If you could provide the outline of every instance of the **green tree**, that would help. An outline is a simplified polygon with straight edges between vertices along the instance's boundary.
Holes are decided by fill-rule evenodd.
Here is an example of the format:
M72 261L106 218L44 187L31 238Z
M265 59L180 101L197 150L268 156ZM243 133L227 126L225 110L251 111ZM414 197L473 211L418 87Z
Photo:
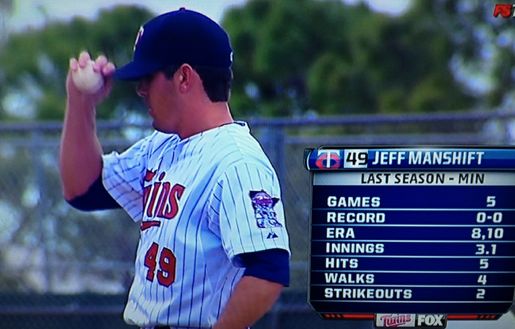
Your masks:
M378 30L380 43L365 52L372 58L368 63L372 69L378 89L379 110L390 112L425 112L463 110L470 106L472 99L454 77L449 64L454 52L452 40L445 32L428 6L429 2L415 1L408 12L397 19L386 20Z
M463 109L471 104L471 98L455 80L449 67L449 61L453 54L453 41L439 23L427 2L416 2L408 12L400 17L392 17L374 12L364 5L350 6L341 1L286 0L279 2L268 0L250 0L244 6L230 10L224 18L223 23L231 36L235 52L235 85L232 102L236 112L246 115L252 114L281 116L302 114L311 109L320 114L441 111Z
M31 30L11 35L5 44L0 56L0 98L3 107L0 107L0 118L9 119L61 119L64 113L65 91L65 80L70 58L78 55L81 50L88 50L94 56L105 54L116 63L124 63L130 60L138 24L142 24L153 15L145 9L129 6L120 6L110 10L103 10L95 22L80 17L74 18L69 22L50 23L41 30ZM123 117L132 109L141 106L132 86L125 84L117 84L108 100L102 104L98 112L99 118ZM9 106L17 105L21 108L9 111ZM132 28L127 26L127 22L133 22Z
M492 16L493 2L436 0L428 1L413 0L411 8L400 17L392 17L372 11L363 4L351 6L339 0L283 0L279 2L268 0L249 0L243 6L230 9L221 21L230 34L235 52L235 79L231 104L237 116L280 116L301 115L310 111L321 114L440 111L466 109L478 104L495 106L512 98L513 76L510 65L514 62L511 42L515 37L506 21ZM0 118L61 119L64 105L64 82L68 59L86 48L96 55L105 52L116 64L129 60L136 29L127 28L126 21L144 23L152 14L136 7L119 7L110 11L103 11L95 21L76 18L69 22L48 24L43 30L33 30L13 35L7 41L0 56ZM129 84L117 84L112 95L98 111L101 118L123 117L142 105ZM488 86L478 91L478 85Z
M426 5L426 9L431 11L446 34L452 41L454 51L451 61L451 66L453 73L474 99L477 107L503 107L512 108L515 101L515 74L513 74L513 68L515 64L515 49L513 45L515 41L515 31L513 27L513 18L493 17L495 5L501 2L490 0L461 0L457 1L445 0L438 0Z
M80 275L86 285L74 289L100 289L98 284L86 282L112 282L115 288L125 284L132 268L133 256L138 234L138 226L128 227L128 216L121 211L92 213L81 213L64 204L57 169L58 152L56 145L48 146L49 136L44 134L20 137L16 132L8 133L4 131L0 140L0 245L3 251L0 257L0 288L4 291L30 291L51 292L60 291L63 282L71 282ZM119 7L112 10L101 12L96 22L77 17L66 23L52 23L40 30L31 30L11 35L2 48L0 55L0 120L45 119L62 119L65 103L65 79L70 58L86 48L94 55L104 53L116 63L126 63L132 55L132 47L139 23L145 22L152 14L140 8L132 7ZM98 115L103 118L122 117L133 107L140 107L139 100L130 85L121 84L115 87L111 98L99 108ZM103 140L109 140L109 136L116 135L117 145L125 138L121 132L108 131L99 136ZM29 109L22 117L7 108L18 102L17 110ZM90 270L83 271L81 263L90 265ZM135 22L132 28L127 28L127 21ZM31 278L34 274L38 275L38 281Z
M124 284L132 266L134 250L137 242L138 229L136 225L127 225L132 221L121 210L105 212L85 213L74 210L63 202L57 170L57 157L54 148L48 148L34 140L34 145L22 144L18 141L18 147L12 147L6 156L7 144L1 142L0 165L0 226L0 246L2 250L0 257L0 291L26 291L57 292L64 282L69 282L82 271L84 280L88 281L87 277L96 276L101 281L113 280L119 284ZM95 284L86 284L71 289L98 289ZM88 264L90 268L86 271L81 270L79 263ZM30 277L39 272L39 279L35 281ZM99 268L98 264L105 264L105 268Z

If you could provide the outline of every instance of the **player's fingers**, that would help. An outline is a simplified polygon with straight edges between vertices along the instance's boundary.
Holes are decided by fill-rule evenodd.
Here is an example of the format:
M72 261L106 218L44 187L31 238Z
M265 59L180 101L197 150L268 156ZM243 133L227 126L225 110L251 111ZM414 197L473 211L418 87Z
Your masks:
M69 62L69 66L70 70L75 71L79 68L78 62L76 58L71 58Z
M79 66L81 67L85 67L87 63L91 60L90 54L86 51L82 51L79 56L78 61Z
M66 88L68 93L70 93L70 91L76 90L75 84L73 83L73 79L70 77L74 74L72 73L75 72L79 69L79 63L77 58L70 58L69 63L69 71L66 78Z
M115 69L115 67L113 63L108 60L106 56L102 55L99 55L95 61L94 66L94 70L101 73L102 75L106 76L110 76L114 73Z
M110 76L114 73L115 69L116 69L114 64L110 62L106 63L102 68L102 74L105 76Z
M101 56L98 56L94 63L94 69L99 72L103 70L102 69L108 62L107 58L103 55L99 55Z

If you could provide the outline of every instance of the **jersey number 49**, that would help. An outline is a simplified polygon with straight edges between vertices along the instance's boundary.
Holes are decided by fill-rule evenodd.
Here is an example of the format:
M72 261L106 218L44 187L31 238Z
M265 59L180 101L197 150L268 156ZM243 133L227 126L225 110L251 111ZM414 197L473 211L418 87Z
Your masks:
M148 268L146 279L153 282L156 275L158 283L163 286L168 287L173 283L175 279L176 257L170 249L166 248L162 248L158 258L159 249L160 249L158 244L154 242L147 251L145 255L144 265ZM159 268L157 270L157 275L156 274L156 268L159 264Z

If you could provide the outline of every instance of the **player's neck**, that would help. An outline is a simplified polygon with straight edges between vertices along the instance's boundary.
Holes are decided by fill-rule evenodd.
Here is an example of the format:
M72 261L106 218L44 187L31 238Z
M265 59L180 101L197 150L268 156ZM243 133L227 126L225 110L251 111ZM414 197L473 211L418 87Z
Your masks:
M183 139L190 137L201 132L209 130L230 123L234 122L227 102L217 102L215 103L211 103L207 106L203 106L195 109L188 109L192 112L188 113L183 121L183 125L179 128L178 135Z

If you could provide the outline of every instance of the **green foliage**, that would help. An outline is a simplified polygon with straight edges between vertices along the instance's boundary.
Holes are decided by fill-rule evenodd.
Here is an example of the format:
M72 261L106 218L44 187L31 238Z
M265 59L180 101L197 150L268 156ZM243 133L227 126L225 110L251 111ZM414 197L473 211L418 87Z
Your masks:
M431 5L430 10L438 19L447 35L452 39L455 46L453 54L456 64L453 71L461 75L462 84L466 86L469 94L473 95L477 100L477 105L485 107L504 107L511 111L515 97L515 74L513 74L513 68L515 64L515 49L513 45L515 41L515 32L512 19L493 16L494 7L497 2L492 0L461 0L457 1L445 0L438 0Z
M35 117L30 119L61 119L64 112L65 96L65 81L68 68L69 58L78 56L81 50L88 50L94 57L103 54L115 63L127 63L132 57L132 48L139 25L148 20L153 15L148 11L139 7L125 6L120 6L108 11L101 11L96 21L92 21L77 17L68 22L51 23L41 30L31 30L12 35L7 41L3 50L0 54L0 99L11 93L19 93L32 103L36 109ZM100 108L98 112L100 118L108 118L125 114L125 109L132 106L138 100L131 85L121 84L113 89L112 95ZM0 118L16 118L15 114L6 112L5 108L0 107ZM129 28L127 22L134 22ZM28 89L37 91L32 94Z
M11 136L4 132L0 141L0 239L2 251L0 258L0 292L25 291L59 291L63 282L80 277L83 284L93 272L99 281L112 280L119 283L124 283L129 274L139 233L138 226L134 224L125 212L118 210L92 212L82 212L75 210L64 202L57 168L58 164L58 152L55 146L48 147L44 140L57 142L57 134L45 135L39 132L26 136ZM95 288L87 285L73 284L74 288L86 290ZM76 264L87 264L88 270L82 269ZM112 265L102 268L97 265L108 263ZM34 274L39 278L34 280Z
M452 111L483 105L498 106L515 97L514 89L515 77L511 69L515 62L513 46L515 35L508 20L492 17L493 1L413 0L410 9L397 18L372 11L361 3L351 6L340 0L249 0L244 5L228 9L221 23L229 32L235 53L234 71L235 77L231 99L231 107L236 116L293 116L314 113L323 115L361 113L421 112ZM64 84L69 58L86 48L95 56L103 53L116 63L125 63L130 59L137 27L153 15L139 7L121 6L102 13L93 21L77 17L68 22L53 23L40 30L31 30L10 36L0 54L0 119L61 119L63 112L65 95ZM98 111L100 118L122 117L142 106L131 84L119 83Z
M308 74L308 87L313 104L319 104L324 105L317 110L320 114L349 113L359 113L368 112L376 106L371 83L368 77L352 66L352 63L343 61L338 54L327 53L316 60ZM356 95L361 95L364 97L356 97Z
M411 112L457 110L470 106L472 100L455 80L449 67L449 61L453 53L453 43L425 2L416 2L410 11L400 17L391 17L373 12L363 5L350 6L341 1L331 1L287 0L276 2L269 0L250 0L245 6L230 10L224 18L223 23L231 35L235 53L235 87L232 100L233 110L241 115L296 115L312 110L320 114L371 113L380 112ZM259 103L259 113L255 112Z

